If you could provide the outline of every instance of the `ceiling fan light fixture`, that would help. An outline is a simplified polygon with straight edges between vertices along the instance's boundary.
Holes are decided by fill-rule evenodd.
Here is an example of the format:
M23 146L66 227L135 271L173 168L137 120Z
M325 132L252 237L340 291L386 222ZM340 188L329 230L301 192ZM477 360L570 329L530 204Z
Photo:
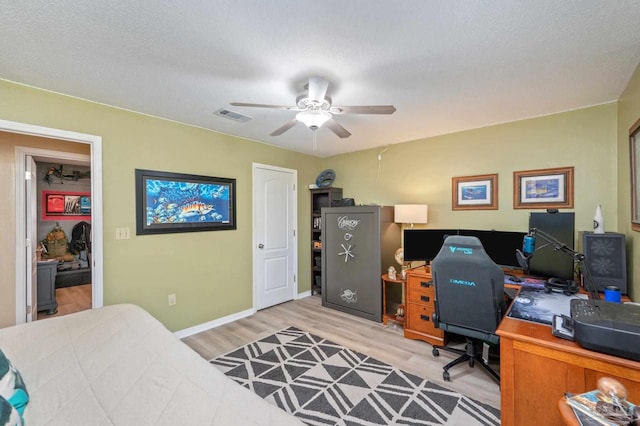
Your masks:
M332 114L326 111L320 110L309 110L300 112L296 116L296 120L297 120L305 124L308 128L312 130L316 130L321 127L329 120L332 118Z
M280 136L300 122L313 131L315 147L316 130L325 125L332 132L340 138L349 138L352 134L333 118L333 114L393 114L397 109L392 105L337 106L332 106L332 100L327 94L329 82L321 77L310 77L308 83L305 87L305 93L300 94L296 99L296 106L289 106L240 102L231 102L230 105L244 107L280 109L299 112L294 118L269 134L271 136Z

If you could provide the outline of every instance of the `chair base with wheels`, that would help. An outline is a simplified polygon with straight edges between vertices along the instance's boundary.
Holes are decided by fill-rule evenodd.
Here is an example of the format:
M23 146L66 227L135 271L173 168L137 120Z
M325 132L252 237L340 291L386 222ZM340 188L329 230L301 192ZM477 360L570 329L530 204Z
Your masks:
M479 365L485 369L499 385L500 383L500 378L498 373L492 369L482 356L481 350L478 350L477 341L470 338L466 338L465 350L458 349L444 346L433 345L432 352L433 356L438 357L440 349L445 351L460 355L460 356L447 364L443 368L443 378L446 382L451 380L449 369L468 360L469 367L473 368L478 360Z
M498 345L500 340L496 331L506 309L504 297L504 272L487 254L477 236L451 235L446 238L438 254L432 261L431 268L435 291L433 319L434 326L444 332L466 337L466 350L434 345L432 351L434 356L439 356L440 348L461 356L443 367L443 377L446 382L451 379L449 368L467 361L472 368L477 361L500 385L500 378L497 372L488 366L489 357L488 352L489 345Z

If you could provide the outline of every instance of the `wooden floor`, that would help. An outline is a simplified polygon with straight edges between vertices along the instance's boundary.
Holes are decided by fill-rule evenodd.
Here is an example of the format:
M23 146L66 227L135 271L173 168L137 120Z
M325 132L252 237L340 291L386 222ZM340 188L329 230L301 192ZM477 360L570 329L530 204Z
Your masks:
M38 320L61 316L80 311L90 309L92 308L92 284L83 284L80 285L56 289L56 300L58 304L58 310L56 314L51 315L47 315L45 311L39 312L37 319Z
M480 367L469 368L467 362L450 370L451 382L445 382L442 378L442 366L453 359L455 355L442 351L437 358L432 355L431 346L424 342L404 338L399 327L387 326L321 306L321 298L317 295L289 302L262 310L251 316L183 339L184 342L208 360L258 339L265 337L289 326L294 326L368 355L401 369L414 374L488 404L496 408L500 408L500 393L498 384Z

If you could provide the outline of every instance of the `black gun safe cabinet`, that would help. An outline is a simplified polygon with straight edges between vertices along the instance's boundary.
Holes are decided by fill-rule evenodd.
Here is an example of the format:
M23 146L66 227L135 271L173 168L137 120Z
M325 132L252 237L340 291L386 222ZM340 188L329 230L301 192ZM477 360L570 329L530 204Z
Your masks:
M393 207L369 206L361 207L340 207L322 208L321 213L323 235L322 248L322 305L377 322L382 322L382 301L381 274L385 273L390 265L399 268L393 255L401 243L401 226L393 222Z

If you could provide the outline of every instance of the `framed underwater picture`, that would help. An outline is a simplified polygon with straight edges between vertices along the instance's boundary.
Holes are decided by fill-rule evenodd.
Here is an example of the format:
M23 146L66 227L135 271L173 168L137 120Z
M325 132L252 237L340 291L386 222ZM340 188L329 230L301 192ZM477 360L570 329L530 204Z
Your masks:
M135 169L136 191L136 235L204 231L227 230L236 229L236 180L234 179Z
M513 172L514 182L514 209L536 209L559 208L574 208L574 188L573 177L574 167L563 167L561 168L556 168L522 171Z
M498 209L498 174L486 174L473 176L455 177L452 178L452 210L494 210Z

